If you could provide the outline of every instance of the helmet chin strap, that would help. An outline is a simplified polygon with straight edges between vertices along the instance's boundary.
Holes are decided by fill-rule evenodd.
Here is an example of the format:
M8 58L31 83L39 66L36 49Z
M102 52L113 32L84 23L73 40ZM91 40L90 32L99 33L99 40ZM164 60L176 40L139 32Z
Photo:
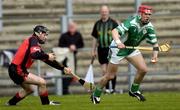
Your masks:
M36 32L35 31L35 35L39 37L40 35L40 33Z

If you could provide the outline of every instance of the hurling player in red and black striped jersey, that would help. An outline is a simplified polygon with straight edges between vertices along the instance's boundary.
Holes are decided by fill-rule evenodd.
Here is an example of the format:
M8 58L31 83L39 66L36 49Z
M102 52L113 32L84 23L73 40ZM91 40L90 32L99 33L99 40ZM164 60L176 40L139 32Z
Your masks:
M38 25L34 28L34 32L33 35L23 41L23 42L18 49L9 68L9 75L12 80L18 85L20 85L23 89L16 93L16 95L7 102L7 105L15 105L21 100L33 92L32 85L37 85L39 89L39 95L43 106L44 105L49 105L59 104L51 101L49 101L48 94L46 86L46 82L43 78L31 73L32 72L28 72L28 70L31 66L33 64L34 60L40 60L53 67L59 70L63 70L67 73L71 73L71 69L63 66L63 65L58 63L55 59L55 55L52 53L46 53L41 49L41 45L45 43L47 38L48 33L48 29L46 27L39 25Z

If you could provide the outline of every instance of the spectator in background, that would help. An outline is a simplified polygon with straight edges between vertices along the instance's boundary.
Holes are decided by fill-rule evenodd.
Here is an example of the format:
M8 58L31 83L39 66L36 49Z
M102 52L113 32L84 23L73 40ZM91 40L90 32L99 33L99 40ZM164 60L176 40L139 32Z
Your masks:
M76 71L77 63L77 57L76 59L77 50L78 48L82 48L84 47L83 38L80 32L79 33L77 29L77 25L74 21L70 21L68 25L68 31L62 34L60 37L58 46L61 47L68 47L70 51L74 53L75 65L75 69Z
M112 40L112 36L111 31L118 26L118 23L116 21L109 17L109 10L108 6L104 5L100 8L100 13L101 17L95 24L93 28L92 34L91 34L93 37L92 55L92 57L96 57L96 47L97 49L99 63L101 64L101 67L103 75L107 72L107 66L109 61L108 60L109 46ZM115 92L116 78L115 76L114 79L110 80L109 83L107 83L105 92L108 93L113 93ZM110 85L111 83L111 87Z
M84 47L83 38L80 32L79 33L77 29L77 25L74 21L70 21L68 25L68 31L64 33L60 36L58 46L61 47L65 47L69 48L70 51L74 53L75 71L76 73L77 65L77 60L76 55L78 51L78 48L82 48ZM67 79L63 79L63 85L65 85L64 92L62 93L67 94L68 92L68 86L70 82L70 78L69 80ZM68 59L65 59L64 62L64 63L68 63L67 62Z

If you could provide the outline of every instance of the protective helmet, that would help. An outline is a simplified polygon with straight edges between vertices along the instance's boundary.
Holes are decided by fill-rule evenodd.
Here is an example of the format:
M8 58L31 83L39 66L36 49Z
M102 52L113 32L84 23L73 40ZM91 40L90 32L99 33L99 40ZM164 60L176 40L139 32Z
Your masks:
M47 27L40 25L36 25L38 26L35 26L34 30L33 30L35 35L36 35L40 44L44 44L46 40L41 40L39 37L39 36L41 33L45 33L47 36L49 32L48 28L45 28Z
M141 17L141 14L145 13L148 14L152 14L152 7L145 5L140 5L138 11L138 12L140 15ZM144 21L144 19L140 21L142 21L142 25L143 23L144 25L149 23L150 22L150 18L146 18Z
M140 5L138 11L140 13L152 13L152 7L145 5Z
M41 25L36 25L38 26L35 26L34 30L34 34L35 32L38 33L42 33L40 32L48 34L49 31L47 27L46 29L46 27Z

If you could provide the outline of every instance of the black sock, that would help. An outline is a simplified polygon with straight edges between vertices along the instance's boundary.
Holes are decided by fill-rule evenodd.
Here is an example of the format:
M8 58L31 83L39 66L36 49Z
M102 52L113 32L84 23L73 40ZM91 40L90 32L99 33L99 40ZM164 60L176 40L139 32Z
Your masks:
M116 76L111 80L112 82L112 89L115 90L116 82Z
M106 89L109 89L109 80L106 85Z
M40 97L42 105L48 105L50 102L48 96L48 92L47 91L45 92L41 94L40 93Z
M15 105L25 97L21 97L20 98L19 93L15 93L17 94L9 100L8 103L11 105Z

